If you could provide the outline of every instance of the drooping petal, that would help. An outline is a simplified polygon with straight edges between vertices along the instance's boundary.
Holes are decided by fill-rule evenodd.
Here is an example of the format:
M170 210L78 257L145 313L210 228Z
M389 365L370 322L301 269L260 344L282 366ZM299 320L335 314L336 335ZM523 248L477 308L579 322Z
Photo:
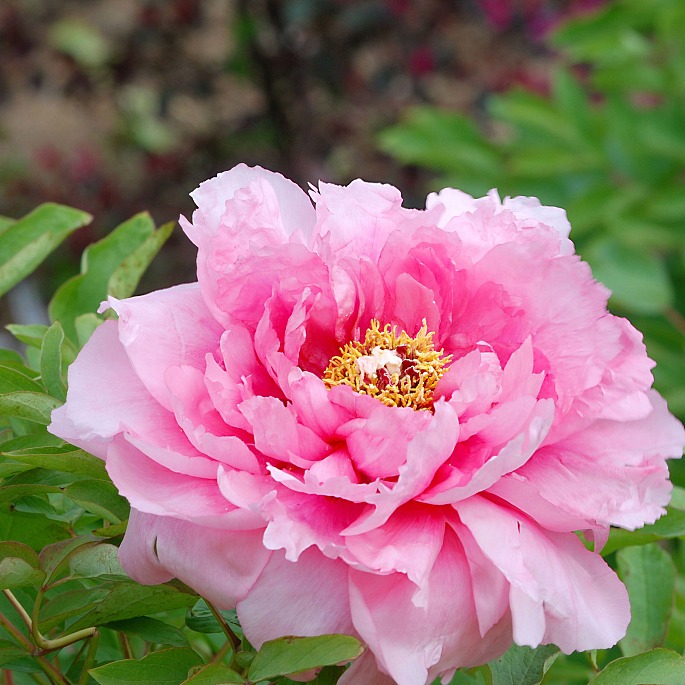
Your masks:
M261 544L261 530L235 531L202 526L167 516L158 516L140 512L134 508L131 512L126 534L120 547L119 554L123 568L133 579L144 584L164 583L174 576L192 587L219 609L231 609L247 595L269 559L271 553ZM197 574L198 559L202 562L203 574Z
M348 566L343 562L327 559L318 550L310 549L303 553L295 563L286 560L283 552L273 552L270 559L247 597L237 604L238 616L246 636L258 650L265 641L286 635L307 636L335 633L354 634L350 612L347 585Z
M599 555L588 551L574 534L546 531L520 513L481 497L475 497L459 503L456 508L460 518L484 553L505 575L511 586L510 597L514 638L517 643L534 647L542 643L555 643L565 652L611 647L624 635L630 618L630 608L626 590L617 577Z

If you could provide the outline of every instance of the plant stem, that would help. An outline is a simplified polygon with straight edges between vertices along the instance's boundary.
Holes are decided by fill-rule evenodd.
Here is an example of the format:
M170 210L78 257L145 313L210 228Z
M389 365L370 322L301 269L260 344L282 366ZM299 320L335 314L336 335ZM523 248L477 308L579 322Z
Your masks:
M211 663L219 663L224 660L225 656L229 653L234 653L234 647L231 641L227 640L221 648L214 655L211 660Z
M78 685L87 685L89 676L89 670L95 658L99 642L99 631L96 631L89 640L88 650L84 661L81 673L79 678Z
M225 634L233 649L233 650L237 652L240 646L241 642L220 613L209 601L205 599L206 604L216 619Z

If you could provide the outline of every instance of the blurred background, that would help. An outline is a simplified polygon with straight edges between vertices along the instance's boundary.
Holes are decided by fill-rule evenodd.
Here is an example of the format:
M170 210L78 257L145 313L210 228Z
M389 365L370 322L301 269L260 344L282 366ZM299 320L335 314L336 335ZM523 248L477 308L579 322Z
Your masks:
M450 184L480 196L495 186L503 194L537 195L544 203L567 208L578 250L613 292L611 307L644 331L650 355L658 361L657 385L681 418L685 412L685 3L680 0L161 0L5 0L0 7L0 214L18 218L48 199L92 212L94 224L73 234L43 266L22 305L0 304L0 319L27 317L66 278L78 272L81 250L138 211L147 210L159 224L193 212L189 192L203 180L238 163L261 164L305 185L320 179L343 184L356 177L398 185L409 206L422 206L426 193ZM144 279L142 291L194 278L194 252L177 229Z

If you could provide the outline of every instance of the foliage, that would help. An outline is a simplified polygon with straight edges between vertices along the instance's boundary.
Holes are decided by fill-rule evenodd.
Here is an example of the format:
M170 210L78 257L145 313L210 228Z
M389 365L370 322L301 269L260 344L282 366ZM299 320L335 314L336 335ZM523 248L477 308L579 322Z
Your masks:
M539 197L543 204L566 208L573 229L572 236L580 253L592 265L595 276L614 292L610 303L615 312L627 315L644 334L649 353L658 363L655 373L658 389L666 396L673 412L685 417L685 322L682 298L677 298L685 285L685 198L682 193L685 165L685 7L681 0L615 0L594 14L566 23L553 34L552 42L562 52L547 95L516 88L488 99L486 120L477 122L465 115L427 107L411 109L401 123L380 133L380 147L403 162L426 167L440 173L439 187L454 186L479 196L496 186L502 195L530 195Z

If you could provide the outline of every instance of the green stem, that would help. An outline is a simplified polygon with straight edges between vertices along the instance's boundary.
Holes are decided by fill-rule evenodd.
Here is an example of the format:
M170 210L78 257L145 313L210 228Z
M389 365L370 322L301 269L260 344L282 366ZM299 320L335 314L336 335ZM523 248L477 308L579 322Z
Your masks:
M224 644L214 655L211 660L211 663L219 663L224 660L227 654L235 652L234 647L230 640L227 640Z
M87 653L84 661L82 670L79 678L78 685L87 685L89 677L89 670L95 658L99 642L99 631L96 631L90 639Z
M237 652L240 646L241 642L220 613L209 601L205 599L206 604L216 619L223 631L235 652Z
M69 685L58 670L42 655L35 652L34 646L29 639L22 634L4 615L0 613L0 625L30 654L35 658L37 663L47 676L50 682L59 685ZM4 590L5 594L24 620L28 615L18 601L10 591Z
M39 623L39 614L43 598L45 591L45 587L38 590L34 606L32 618L28 615L21 605L17 601L17 610L23 614L22 617L31 631L34 642L45 652L57 650L79 641L93 636L97 631L96 627L87 628L58 638L52 639L45 638L40 632L38 627ZM16 601L8 590L3 591L8 595L8 599Z

